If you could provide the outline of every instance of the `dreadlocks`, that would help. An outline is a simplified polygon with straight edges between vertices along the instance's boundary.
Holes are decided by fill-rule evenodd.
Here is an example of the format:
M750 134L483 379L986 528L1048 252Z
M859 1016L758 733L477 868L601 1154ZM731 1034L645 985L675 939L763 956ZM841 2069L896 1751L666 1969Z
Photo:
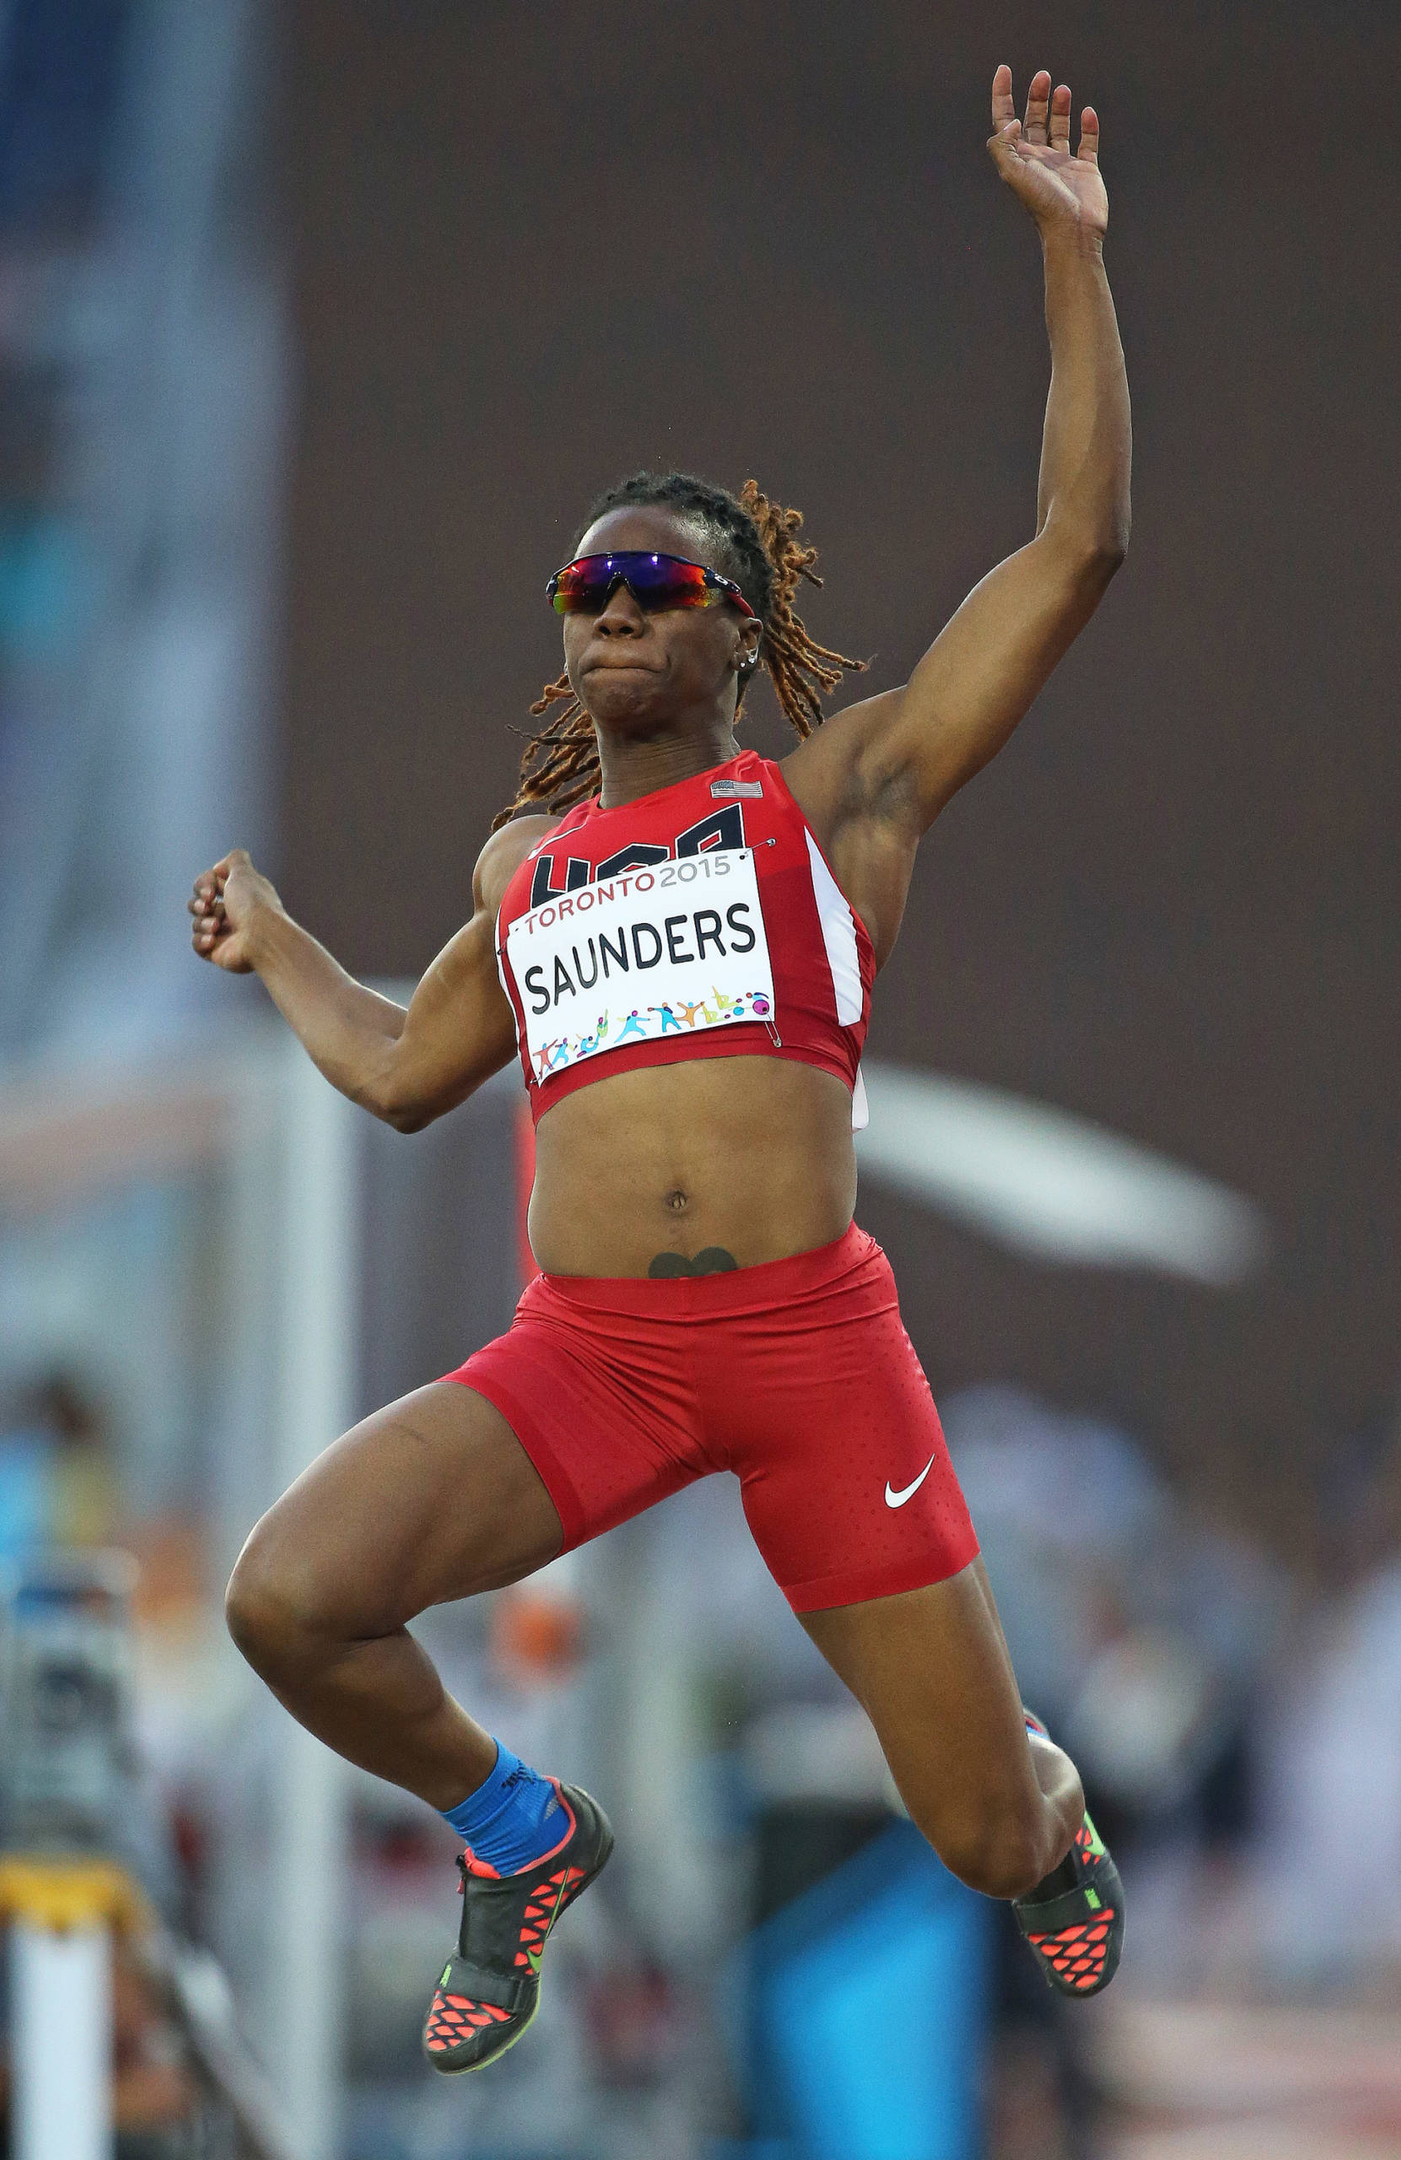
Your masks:
M844 673L863 669L866 664L822 647L811 638L793 604L801 580L820 588L816 549L799 541L802 513L773 504L750 478L738 497L689 475L638 472L597 499L588 511L584 531L609 510L634 505L663 506L700 527L724 557L723 568L733 577L763 625L758 660L768 669L781 709L801 738L822 721L821 695L835 687ZM516 798L493 820L493 832L523 810L538 807L561 814L594 790L599 770L597 742L592 721L565 673L546 687L530 713L539 718L561 699L564 706L529 738L523 755ZM742 700L747 683L742 676L737 697Z

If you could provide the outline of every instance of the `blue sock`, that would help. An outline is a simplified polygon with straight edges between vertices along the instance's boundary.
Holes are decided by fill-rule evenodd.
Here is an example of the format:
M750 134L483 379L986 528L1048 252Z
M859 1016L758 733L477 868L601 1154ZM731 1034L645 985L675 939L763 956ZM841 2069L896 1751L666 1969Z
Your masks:
M504 1876L519 1871L560 1844L569 1824L552 1783L524 1764L498 1741L496 1762L484 1783L451 1810L443 1811L445 1819L464 1840L474 1857Z

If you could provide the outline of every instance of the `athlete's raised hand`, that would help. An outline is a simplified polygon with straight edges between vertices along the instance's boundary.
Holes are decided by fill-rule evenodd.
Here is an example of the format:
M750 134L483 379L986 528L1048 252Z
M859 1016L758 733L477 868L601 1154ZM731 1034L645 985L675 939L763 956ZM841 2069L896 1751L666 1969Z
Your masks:
M1033 76L1028 93L1024 123L1015 116L1010 66L998 66L992 84L992 133L987 146L1000 175L1045 231L1058 226L1077 227L1087 235L1103 235L1108 221L1107 194L1098 168L1099 122L1093 107L1082 108L1079 150L1070 149L1072 97L1069 85L1053 87L1050 73L1042 69Z
M248 953L247 928L256 909L269 906L281 912L281 903L271 882L255 870L245 849L235 849L196 880L188 908L194 920L192 940L196 954L229 972L250 973L254 964Z

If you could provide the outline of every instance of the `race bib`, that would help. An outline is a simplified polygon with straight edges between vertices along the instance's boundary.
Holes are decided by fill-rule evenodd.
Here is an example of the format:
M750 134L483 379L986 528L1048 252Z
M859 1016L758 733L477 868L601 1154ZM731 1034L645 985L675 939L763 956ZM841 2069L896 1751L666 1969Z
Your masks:
M510 923L505 949L524 1012L528 1057L538 1082L603 1051L757 1020L773 1023L773 984L753 851L725 849L623 872L562 894Z

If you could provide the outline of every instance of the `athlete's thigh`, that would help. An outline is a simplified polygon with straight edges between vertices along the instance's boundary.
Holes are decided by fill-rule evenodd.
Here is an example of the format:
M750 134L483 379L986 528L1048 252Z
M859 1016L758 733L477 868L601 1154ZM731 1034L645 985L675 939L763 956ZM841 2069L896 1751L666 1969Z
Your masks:
M552 1559L563 1541L560 1520L546 1488L500 1410L468 1386L444 1380L421 1388L364 1420L323 1452L264 1516L251 1537L247 1554L259 1571L325 1625L341 1624L351 1635L395 1628L427 1607L513 1582Z
M865 1709L876 1730L895 1782L919 1824L966 1821L981 1810L1035 1805L1038 1794L1015 1677L982 1559L978 1557L956 1574L921 1588L799 1616L814 1642Z
M746 1517L767 1566L799 1614L861 1604L955 1575L977 1554L977 1540L949 1454L929 1385L900 1320L883 1255L862 1295L819 1314L820 1326L772 1330L772 1339L727 1366L725 1378L735 1405L726 1419L729 1463L739 1474ZM884 1309L862 1309L889 1295Z

